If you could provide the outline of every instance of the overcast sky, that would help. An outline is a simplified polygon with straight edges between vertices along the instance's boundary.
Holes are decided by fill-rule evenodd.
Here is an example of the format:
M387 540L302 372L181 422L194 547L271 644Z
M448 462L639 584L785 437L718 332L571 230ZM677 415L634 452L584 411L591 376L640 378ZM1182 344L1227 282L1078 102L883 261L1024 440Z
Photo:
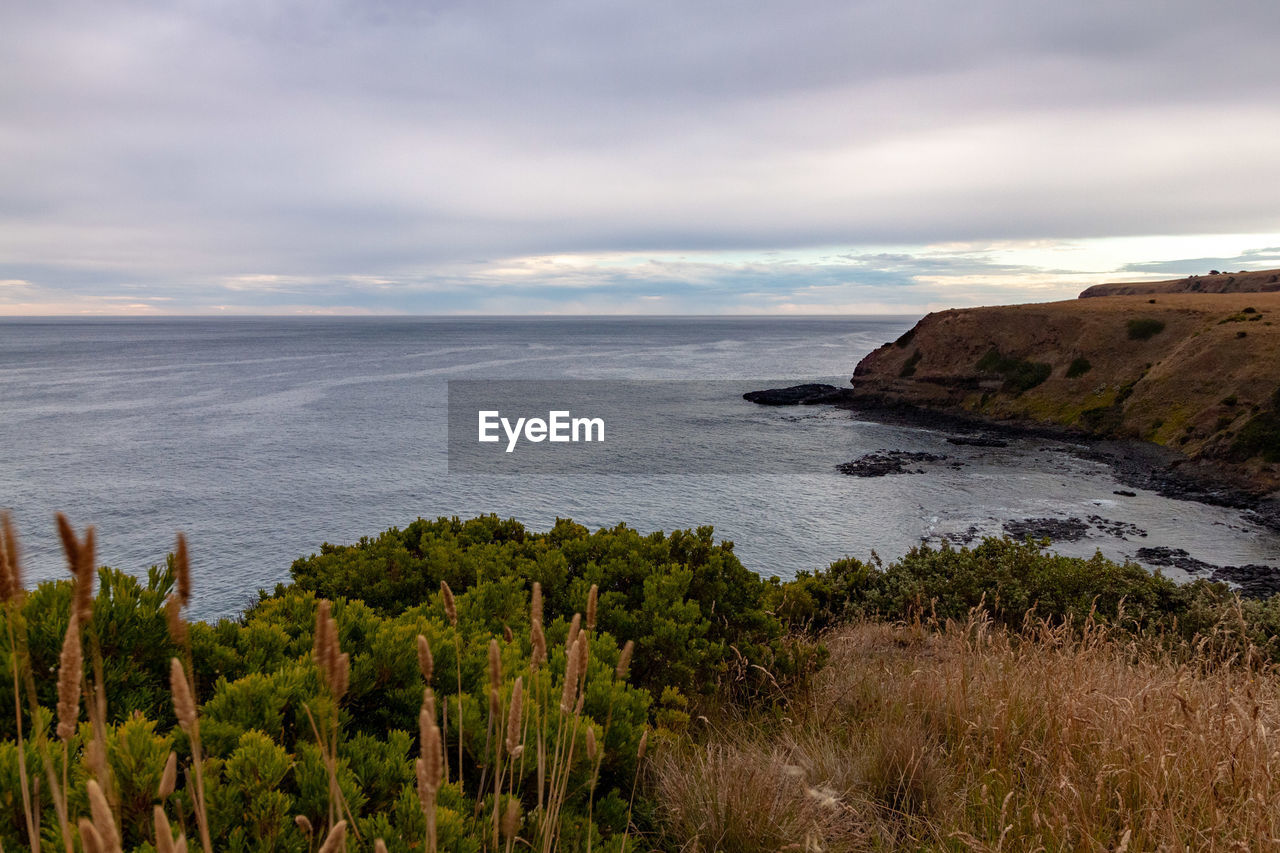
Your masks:
M683 2L397 2L320 0L2 3L0 12L0 313L529 313L912 312L952 305L1065 298L1094 282L1280 266L1280 7L1272 0L1252 2L1038 2L1034 0Z

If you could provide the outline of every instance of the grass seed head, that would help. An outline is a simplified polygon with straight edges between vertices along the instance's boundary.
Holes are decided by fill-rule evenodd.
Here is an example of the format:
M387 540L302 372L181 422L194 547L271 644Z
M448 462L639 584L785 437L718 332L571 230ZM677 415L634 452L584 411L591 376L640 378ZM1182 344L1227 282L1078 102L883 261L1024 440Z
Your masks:
M423 761L427 788L433 794L440 789L443 778L443 751L441 733L440 728L433 723L430 728L428 734L426 754Z
M446 581L441 580L441 595L444 608L447 617L452 626L456 629L458 625L458 617L455 599L450 587Z
M502 819L501 828L504 839L508 841L512 841L520 827L520 808L519 799L512 797L508 799Z
M488 671L491 690L495 691L500 687L501 681L501 670L500 649L496 639L491 639L488 648Z
M584 681L587 675L589 658L590 654L588 636L584 633L579 636L578 642L574 644L578 658L578 675L579 679Z
M344 652L336 656L332 678L334 698L340 700L346 693L349 687L350 669L350 657L348 653Z
M434 670L434 663L433 656L428 641L424 635L419 634L417 638L417 651L419 668L425 683L429 685L431 683Z
M100 836L90 820L86 818L80 818L78 822L79 833L85 853L106 853L102 840Z
M508 715L506 737L506 748L508 752L514 755L518 746L521 745L521 731L523 692L523 677L517 677L513 687Z
M157 853L176 853L171 826L161 806L155 805L153 809L153 821L155 833Z
M619 656L619 661L615 670L615 677L620 680L626 676L634 650L634 641L627 640Z
M539 666L547 662L548 657L546 639L541 622L535 622L531 628L531 640L532 650L530 663L533 670L536 671Z
M58 717L57 734L62 741L68 741L75 731L79 716L83 659L79 621L73 616L69 622L60 657L57 712Z
M536 580L533 584L532 591L530 613L531 624L535 624L541 626L543 622L543 595L541 583Z
M56 521L60 538L68 563L69 569L73 576L78 576L80 566L79 555L80 547L78 537L66 516L59 511L56 515Z
M23 592L23 587L16 536L10 514L6 512L0 514L0 603L6 603L20 597Z
M598 585L592 584L589 590L587 605L586 625L588 631L594 631L596 626L597 616L598 594Z
M176 645L185 646L187 639L187 628L181 614L181 603L177 595L170 595L166 599L164 608L168 630L171 638Z
M177 758L176 753L171 751L165 765L157 792L157 797L163 800L172 794L176 786L177 770Z
M191 581L188 551L185 536L181 531L177 536L174 556L176 573L177 593L183 607L189 606L192 585Z
M116 827L113 813L100 786L96 780L90 779L86 784L93 824L102 843L102 849L111 853L118 853L121 843L119 833Z
M319 853L336 853L345 849L347 822L344 820L338 822L333 826L321 847L319 849Z
M578 680L578 670L579 656L576 643L567 656L565 674L560 705L561 711L566 714L571 712L575 704Z
M575 613L572 618L566 639L566 643L565 647L567 652L572 650L581 629L581 614Z
M198 730L198 723L195 704L188 681L181 663L176 657L171 659L170 674L170 683L176 716L182 729L193 737Z

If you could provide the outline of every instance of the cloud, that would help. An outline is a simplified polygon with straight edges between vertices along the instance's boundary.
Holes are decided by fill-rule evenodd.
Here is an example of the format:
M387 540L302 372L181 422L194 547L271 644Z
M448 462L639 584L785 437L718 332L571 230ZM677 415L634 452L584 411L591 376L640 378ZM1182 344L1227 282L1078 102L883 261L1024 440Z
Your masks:
M224 3L7 4L0 12L0 48L15 71L0 80L0 274L87 299L131 285L156 289L191 310L225 302L230 288L245 307L273 305L290 293L301 306L376 304L387 310L421 310L432 281L462 283L468 261L485 268L472 303L488 305L499 260L637 253L798 252L820 247L926 246L946 242L1063 240L1142 234L1272 233L1280 230L1272 199L1255 188L1280 184L1280 163L1270 150L1280 134L1280 81L1269 58L1280 28L1270 2L1238 2L1227 12L1199 1L1035 5L1007 0L884 4L810 0L783 8L767 3L395 2L234 0ZM561 271L525 270L526 278L545 287L530 305L568 298ZM628 281L636 296L662 295L674 272L659 265ZM714 276L721 288L760 286L760 271L727 268Z
M1132 263L1123 266L1121 270L1144 273L1164 273L1179 277L1195 273L1204 273L1211 269L1236 271L1242 269L1266 269L1280 266L1280 247L1268 247L1260 249L1245 251L1230 257L1210 257L1184 258Z

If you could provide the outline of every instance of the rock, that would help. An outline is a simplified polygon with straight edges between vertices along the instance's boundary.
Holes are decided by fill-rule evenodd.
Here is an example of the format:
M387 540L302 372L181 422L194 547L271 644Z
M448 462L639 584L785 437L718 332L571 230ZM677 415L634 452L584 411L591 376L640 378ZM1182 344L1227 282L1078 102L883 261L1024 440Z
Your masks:
M1136 553L1136 558L1141 562L1150 566L1161 567L1175 567L1192 574L1198 574L1215 571L1218 567L1192 557L1184 549L1161 546L1140 548Z
M863 456L853 461L837 465L837 470L846 475L862 477L876 477L894 474L917 473L924 473L923 469L908 470L905 466L910 462L944 462L949 457L921 452L891 451L883 451Z
M1280 569L1262 564L1248 564L1241 566L1217 566L1190 556L1185 550L1161 546L1138 549L1136 556L1139 561L1157 567L1175 567L1192 574L1208 574L1211 580L1235 585L1242 596L1254 598L1266 598L1280 591Z
M942 538L953 544L965 546L970 545L979 535L980 531L975 525L971 525L964 531L950 532L942 535Z
M759 404L775 406L808 405L839 402L847 396L848 390L831 385L820 383L807 383L783 388L754 391L743 394L745 400Z
M1241 566L1225 566L1215 570L1211 576L1212 580L1232 583L1238 586L1242 596L1257 598L1266 598L1280 591L1280 570L1270 566L1255 564L1248 564Z
M1127 522L1121 522L1103 518L1092 514L1088 519L1089 523L1098 530L1120 539L1126 539L1130 536L1146 538L1148 533L1135 525Z
M1113 494L1120 496L1131 497L1136 497L1137 493L1132 491L1124 490L1114 490Z
M1017 539L1024 539L1028 537L1035 539L1047 538L1053 541L1076 541L1086 537L1090 526L1081 519L1072 517L1064 519L1056 518L1031 518L1006 521L1003 526L1006 533Z

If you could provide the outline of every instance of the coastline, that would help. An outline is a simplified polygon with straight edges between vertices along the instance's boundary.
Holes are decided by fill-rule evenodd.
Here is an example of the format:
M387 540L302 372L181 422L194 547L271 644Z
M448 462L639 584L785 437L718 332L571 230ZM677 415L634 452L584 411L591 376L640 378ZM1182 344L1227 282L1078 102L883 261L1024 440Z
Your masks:
M1161 445L1137 439L1097 437L1077 428L1038 421L987 418L973 413L938 410L853 389L845 389L845 394L833 405L865 416L874 421L923 427L941 432L982 433L995 436L1048 438L1068 442L1080 457L1107 464L1121 484L1149 490L1166 497L1243 510L1254 520L1268 529L1280 532L1280 492L1260 492L1236 481L1230 469L1207 460L1193 460Z

